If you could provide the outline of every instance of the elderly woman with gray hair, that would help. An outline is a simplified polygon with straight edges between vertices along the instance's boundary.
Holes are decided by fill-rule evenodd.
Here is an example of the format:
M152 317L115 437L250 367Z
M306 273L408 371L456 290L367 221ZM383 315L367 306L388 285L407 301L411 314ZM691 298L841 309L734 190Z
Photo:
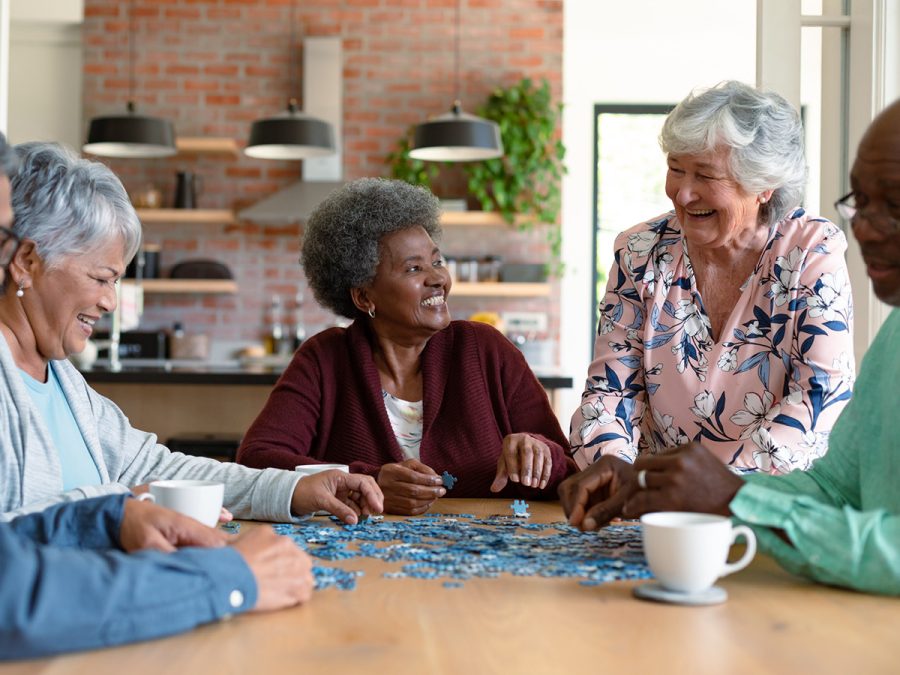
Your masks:
M440 235L438 200L426 190L398 181L369 178L357 180L332 193L312 214L306 226L301 261L317 301L338 314L354 320L348 328L330 328L304 343L272 392L266 405L245 436L237 460L253 466L292 468L299 464L337 462L376 477L385 497L386 512L419 515L450 488L454 497L484 497L493 494L554 498L556 486L575 466L566 456L566 441L544 392L519 351L504 336L486 324L451 320L448 302L451 280L436 242ZM442 472L456 476L457 484L442 485Z
M850 397L853 378L852 309L843 235L831 222L800 209L806 176L800 115L781 97L734 81L688 96L666 118L659 141L667 157L666 193L675 209L624 231L616 240L614 262L600 311L593 361L590 366L581 405L572 418L569 442L580 469L600 460L633 462L640 453L663 453L692 441L700 441L734 471L782 473L805 468L826 450L829 431Z
M120 182L105 165L83 160L58 145L34 143L16 147L21 163L12 180L12 204L15 215L14 233L21 241L6 270L6 282L0 294L0 417L0 518L6 519L63 501L143 489L143 484L155 479L210 479L225 483L225 506L239 517L266 520L288 520L293 516L326 509L354 523L360 513L381 512L382 497L372 478L330 471L300 482L295 472L261 471L172 452L157 443L155 435L134 429L118 407L92 390L66 357L83 349L99 316L116 308L116 284L141 243L141 226Z

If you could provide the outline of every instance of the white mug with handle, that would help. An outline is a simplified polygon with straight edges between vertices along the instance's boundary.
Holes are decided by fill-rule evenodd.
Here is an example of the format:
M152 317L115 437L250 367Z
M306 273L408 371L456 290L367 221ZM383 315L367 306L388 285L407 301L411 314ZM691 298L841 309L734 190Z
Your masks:
M214 527L218 522L222 509L224 494L224 484L216 481L200 480L160 480L149 483L149 491L136 497L141 500L148 500L193 518L210 527Z
M717 579L743 569L751 562L756 552L756 539L752 530L745 525L733 526L729 518L716 515L686 512L656 512L642 516L644 551L653 574L664 588L679 593L689 594L700 593L711 588ZM738 537L746 539L746 550L739 560L728 564L727 559L730 548Z

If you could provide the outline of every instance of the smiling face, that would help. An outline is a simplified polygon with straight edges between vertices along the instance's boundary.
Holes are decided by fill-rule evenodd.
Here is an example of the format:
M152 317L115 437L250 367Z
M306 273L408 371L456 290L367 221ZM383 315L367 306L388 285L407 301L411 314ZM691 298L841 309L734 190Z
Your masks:
M372 322L376 331L402 341L426 338L447 327L450 321L450 312L446 301L451 287L451 281L439 249L421 225L385 234L380 242L380 259L373 282L360 294L358 304L364 312L374 306L375 318Z
M886 109L873 123L862 139L851 174L851 183L858 211L852 222L854 234L859 244L875 294L883 301L894 306L900 306L900 230L895 229L900 227L900 101Z
M51 268L39 260L33 269L30 287L26 290L21 302L33 334L38 352L44 360L62 359L82 351L93 330L93 325L104 313L113 311L116 306L116 283L124 272L124 243L122 237L117 237L101 247L85 254L67 257Z
M760 200L771 197L771 191L758 195L747 192L731 175L728 163L728 152L724 150L701 154L669 154L667 160L666 194L670 198L689 244L696 246L715 248L732 244L758 228Z

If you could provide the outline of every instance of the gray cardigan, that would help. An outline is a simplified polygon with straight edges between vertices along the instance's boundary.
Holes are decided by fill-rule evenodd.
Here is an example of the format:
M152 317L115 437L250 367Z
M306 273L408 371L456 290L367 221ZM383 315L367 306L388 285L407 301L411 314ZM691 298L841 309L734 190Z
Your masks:
M291 521L290 501L300 476L293 472L274 469L257 470L234 464L172 452L158 443L156 435L134 429L122 411L112 402L91 389L80 373L66 360L51 362L84 440L100 474L102 484L83 487L64 492L59 456L44 420L35 407L5 340L0 336L0 370L4 379L0 386L0 521L43 509L55 503L129 491L130 487L158 479L205 479L222 481L225 485L224 505L238 518L279 521Z

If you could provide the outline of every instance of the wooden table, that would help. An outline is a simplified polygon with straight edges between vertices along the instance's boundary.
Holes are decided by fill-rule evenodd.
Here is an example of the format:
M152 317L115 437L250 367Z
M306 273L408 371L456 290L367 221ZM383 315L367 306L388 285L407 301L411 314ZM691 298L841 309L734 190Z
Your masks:
M770 559L759 555L749 568L720 582L731 596L724 606L680 607L639 601L631 596L632 581L589 587L579 585L578 580L512 577L468 580L462 588L443 588L442 580L384 579L380 573L394 567L370 558L344 561L346 568L366 571L353 592L331 589L317 593L307 606L265 615L242 615L180 636L116 648L0 666L1 675L82 673L86 675L180 673L210 675L249 673L379 673L511 673L760 673L900 673L900 601L819 586L788 575ZM436 511L480 515L507 512L508 501L443 499ZM563 519L559 505L531 503L532 521L549 522Z

